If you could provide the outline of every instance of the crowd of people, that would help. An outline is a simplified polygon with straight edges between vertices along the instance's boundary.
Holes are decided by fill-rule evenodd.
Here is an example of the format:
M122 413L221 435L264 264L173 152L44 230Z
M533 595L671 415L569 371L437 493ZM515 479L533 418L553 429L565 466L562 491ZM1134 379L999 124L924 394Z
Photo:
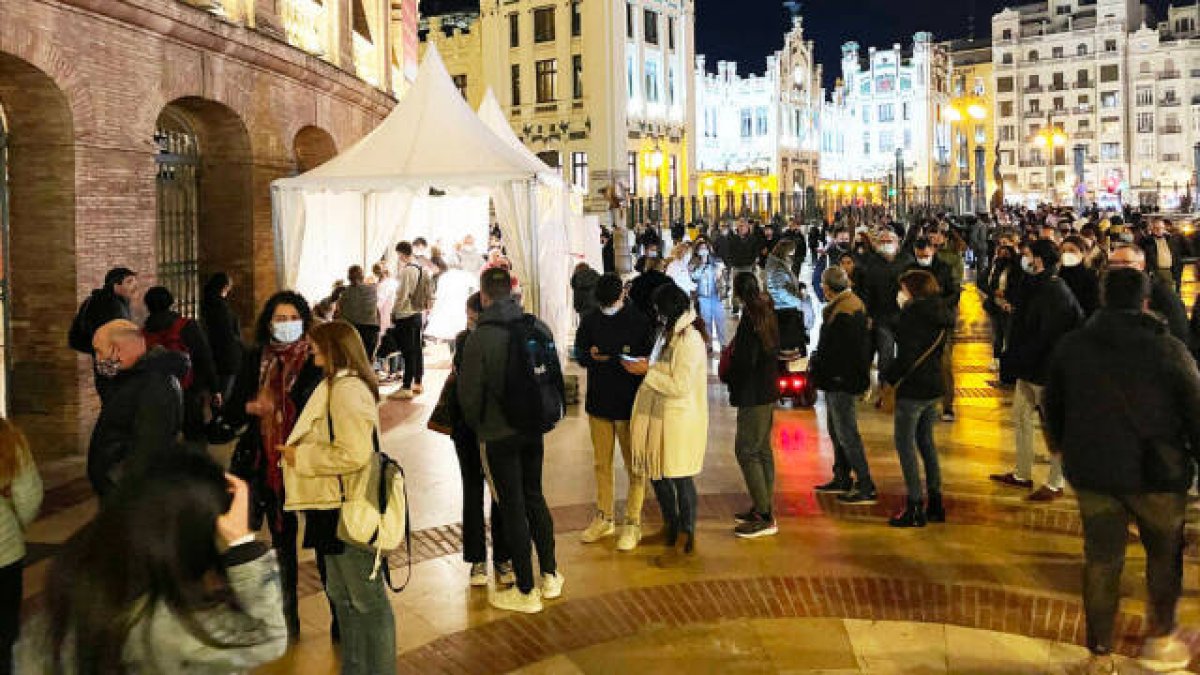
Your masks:
M733 448L747 491L747 509L730 515L734 536L750 540L778 533L772 436L782 376L797 357L808 356L807 379L824 394L825 429L833 447L832 477L813 489L851 507L880 500L859 426L860 403L890 414L904 497L888 524L914 529L948 520L934 428L956 420L952 358L964 283L975 282L991 325L995 387L1012 387L1015 466L989 479L1039 502L1060 499L1069 481L1078 500L1086 541L1084 595L1092 673L1115 672L1112 636L1128 523L1134 520L1147 551L1151 618L1142 657L1151 666L1185 665L1191 656L1176 632L1184 510L1200 448L1200 306L1189 321L1179 295L1186 247L1165 219L1041 207L963 218L925 211L900 221L883 208L854 208L826 222L727 220L664 241L654 227L639 226L633 233L636 275L621 277L612 236L605 235L604 270L578 265L571 281L578 321L571 352L587 376L584 406L594 454L595 512L579 539L590 545L612 537L621 553L654 544L660 567L686 566L698 556L696 477L703 472L710 433L709 373L715 365L736 414ZM395 621L378 552L347 537L346 504L366 497L380 440L381 385L393 385L392 400L410 400L425 393L424 350L431 339L452 345L451 374L438 401L462 471L464 552L471 587L488 587L489 604L501 610L533 614L564 593L565 577L555 557L555 525L542 488L546 437L567 407L562 364L550 328L521 308L519 284L495 235L482 253L469 236L446 252L419 239L397 243L393 260L351 269L330 295L315 303L286 289L267 299L244 345L228 274L216 273L205 283L197 319L182 315L170 290L157 285L141 293L136 272L115 268L81 306L67 341L92 358L101 407L89 447L87 476L100 500L98 514L71 539L48 573L46 611L28 625L15 653L28 672L180 672L201 666L231 673L276 659L299 634L298 547L312 549L332 614L331 637L340 643L343 674L395 671ZM0 419L0 486L12 509L0 509L0 649L17 645L24 529L37 513L42 487L26 440L10 422ZM648 486L663 517L661 532L642 532ZM1042 435L1051 456L1049 472L1035 490L1034 462ZM615 473L618 445L628 489L619 515ZM234 443L227 468L211 458L209 444ZM137 297L147 312L135 322Z

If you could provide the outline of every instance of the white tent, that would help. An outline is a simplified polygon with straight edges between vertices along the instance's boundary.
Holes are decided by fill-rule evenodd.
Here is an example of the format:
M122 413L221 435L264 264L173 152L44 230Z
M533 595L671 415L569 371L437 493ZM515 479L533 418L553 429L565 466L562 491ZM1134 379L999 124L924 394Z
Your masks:
M431 46L409 92L379 127L327 163L303 175L274 181L272 192L278 282L283 286L297 290L313 301L325 295L334 279L342 278L349 264L367 267L384 257L397 240L405 237L413 217L415 204L429 196L432 187L452 198L491 197L515 275L521 280L527 309L538 313L555 331L559 344L565 344L570 311L565 269L567 254L565 219L553 205L565 199L558 172L495 133L470 108L451 79L435 47Z

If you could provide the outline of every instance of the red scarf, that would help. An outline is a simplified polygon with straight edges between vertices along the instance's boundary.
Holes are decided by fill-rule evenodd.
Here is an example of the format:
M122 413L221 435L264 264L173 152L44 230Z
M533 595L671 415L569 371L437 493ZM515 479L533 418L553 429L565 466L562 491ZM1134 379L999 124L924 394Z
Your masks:
M310 346L305 338L294 343L286 344L271 343L263 348L260 364L259 387L259 397L271 401L274 407L274 414L260 419L260 430L266 461L265 473L267 486L276 497L277 516L281 516L284 499L283 475L280 465L281 455L276 447L286 443L297 420L299 411L289 395L301 371L309 358ZM282 517L276 517L271 521L277 525L282 522Z

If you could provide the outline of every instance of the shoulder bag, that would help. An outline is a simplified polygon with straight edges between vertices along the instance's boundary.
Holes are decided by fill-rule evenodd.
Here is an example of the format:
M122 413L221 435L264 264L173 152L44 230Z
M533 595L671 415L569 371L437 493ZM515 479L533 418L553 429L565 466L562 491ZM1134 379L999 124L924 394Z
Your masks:
M931 357L946 336L946 330L942 330L930 346L894 385L882 384L880 390L879 410L889 414L895 412L897 391L904 381L909 377Z

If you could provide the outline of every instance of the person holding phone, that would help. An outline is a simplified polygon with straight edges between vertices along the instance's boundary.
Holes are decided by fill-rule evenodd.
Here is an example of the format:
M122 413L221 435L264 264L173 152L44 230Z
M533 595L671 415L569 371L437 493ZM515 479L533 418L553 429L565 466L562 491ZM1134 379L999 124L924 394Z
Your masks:
M626 305L623 284L619 276L607 273L597 280L595 296L600 308L584 317L577 332L575 343L580 365L589 371L585 407L588 416L595 460L594 466L597 489L596 512L591 523L581 536L583 543L593 543L617 533L615 508L614 465L614 444L619 442L629 482L624 521L618 536L617 549L623 551L633 550L641 540L641 514L645 491L645 476L634 472L631 458L630 421L634 399L643 377L627 371L622 364L633 363L649 354L653 340L653 328L649 320L634 307Z
M198 672L242 672L282 657L288 643L276 553L257 539L249 524L249 491L245 482L227 473L206 454L179 452L163 452L141 477L119 486L96 516L71 538L51 564L47 581L47 610L30 624L17 649L18 672L169 673Z

